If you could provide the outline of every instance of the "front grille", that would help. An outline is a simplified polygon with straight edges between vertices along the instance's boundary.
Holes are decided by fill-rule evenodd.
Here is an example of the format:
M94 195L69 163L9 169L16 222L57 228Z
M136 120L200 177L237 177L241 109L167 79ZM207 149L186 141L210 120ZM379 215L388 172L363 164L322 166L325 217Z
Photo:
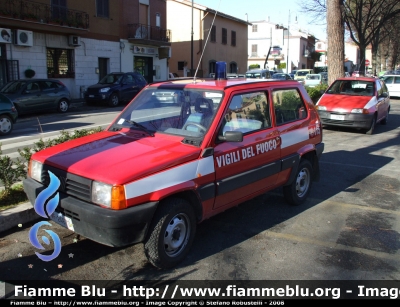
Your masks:
M99 89L94 89L88 88L87 90L87 94L94 95L99 95Z
M354 125L354 121L344 120L338 120L326 119L322 119L322 123L324 124L328 124L343 125L350 126Z
M60 181L60 186L58 190L59 191L71 196L73 196L82 200L90 202L91 200L91 180L87 178L75 175L61 170L44 164L42 172L42 183L46 186L48 186L50 182L50 178L48 172L51 171Z

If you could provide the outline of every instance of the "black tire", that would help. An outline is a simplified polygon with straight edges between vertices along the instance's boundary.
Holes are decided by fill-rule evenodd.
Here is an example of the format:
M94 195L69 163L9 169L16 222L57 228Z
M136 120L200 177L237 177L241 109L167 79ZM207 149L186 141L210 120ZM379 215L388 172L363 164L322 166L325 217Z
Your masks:
M306 159L302 159L298 167L296 176L293 182L289 185L283 187L283 192L285 199L289 204L297 206L303 203L306 199L311 189L312 181L312 177L313 171L311 162Z
M58 103L58 107L57 107L59 112L62 113L64 113L68 111L69 109L69 101L65 99L61 99Z
M167 269L175 266L185 258L192 244L195 235L196 227L196 217L192 206L185 200L178 198L172 198L164 201L159 205L149 229L149 234L144 243L145 253L150 263L158 268Z
M0 135L2 135L2 136L10 134L13 129L13 123L12 119L8 116L3 114L4 115L0 115Z
M110 107L114 107L118 106L120 101L119 102L119 97L117 93L113 93L113 95L112 93L109 99L108 104Z
M384 119L382 119L380 123L383 125L386 125L387 124L390 110L389 108L386 116Z
M365 133L368 135L372 135L374 131L376 123L376 115L374 115L369 129L367 129Z

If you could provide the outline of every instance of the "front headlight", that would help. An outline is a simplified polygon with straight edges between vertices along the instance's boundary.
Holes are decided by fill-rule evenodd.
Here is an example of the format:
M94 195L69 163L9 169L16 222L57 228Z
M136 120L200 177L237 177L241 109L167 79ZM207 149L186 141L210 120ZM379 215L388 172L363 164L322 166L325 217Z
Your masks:
M362 114L369 114L368 110L364 109L357 108L359 109L353 109L352 108L351 113Z
M100 182L94 180L92 187L92 202L102 206L117 210L126 208L126 204L125 191L123 186L118 185L114 186Z
M106 88L99 89L101 90L98 92L102 93L105 93L109 91L110 89L110 87L106 87Z
M29 168L29 174L31 178L39 182L41 182L41 178L43 166L43 164L35 160L31 160Z
M326 106L323 106L317 105L315 106L317 110L322 111L326 111L327 110Z

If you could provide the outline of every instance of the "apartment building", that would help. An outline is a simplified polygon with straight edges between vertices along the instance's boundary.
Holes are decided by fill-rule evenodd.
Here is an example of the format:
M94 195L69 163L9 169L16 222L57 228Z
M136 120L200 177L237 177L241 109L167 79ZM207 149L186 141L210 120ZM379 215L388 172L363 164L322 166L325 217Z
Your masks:
M251 26L248 27L248 35L249 39L248 48L248 66L258 66L261 68L267 68L271 70L286 72L290 73L293 69L298 69L313 68L314 62L309 56L315 51L315 37L299 30L295 25L282 25L271 21L268 17L266 20L256 21L251 21Z
M211 73L215 73L215 62L227 62L227 73L245 73L247 69L247 59L248 27L250 23L207 7L185 0L167 0L167 28L171 30L173 34L171 37L171 56L169 60L169 71L172 73L177 73L180 77L189 76L204 77L208 77Z
M106 73L121 71L125 72L136 70L142 73L148 82L166 80L168 76L167 60L170 54L170 39L171 33L166 27L166 2L159 0L44 0L1 0L0 5L0 86L11 80L26 78L24 72L29 68L35 71L35 78L56 78L62 81L71 91L73 98L80 98L86 87L98 82Z

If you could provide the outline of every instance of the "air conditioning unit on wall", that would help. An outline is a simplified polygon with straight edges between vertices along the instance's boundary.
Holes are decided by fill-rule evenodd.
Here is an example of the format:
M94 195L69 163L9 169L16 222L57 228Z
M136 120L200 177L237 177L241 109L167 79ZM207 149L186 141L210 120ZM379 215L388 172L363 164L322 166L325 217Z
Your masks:
M0 43L12 43L11 30L9 29L4 28L0 28Z
M71 35L69 36L69 40L68 42L70 46L80 46L80 38L79 36Z
M15 40L15 44L21 46L33 46L33 33L32 31L22 30L18 30L20 29L16 30Z

